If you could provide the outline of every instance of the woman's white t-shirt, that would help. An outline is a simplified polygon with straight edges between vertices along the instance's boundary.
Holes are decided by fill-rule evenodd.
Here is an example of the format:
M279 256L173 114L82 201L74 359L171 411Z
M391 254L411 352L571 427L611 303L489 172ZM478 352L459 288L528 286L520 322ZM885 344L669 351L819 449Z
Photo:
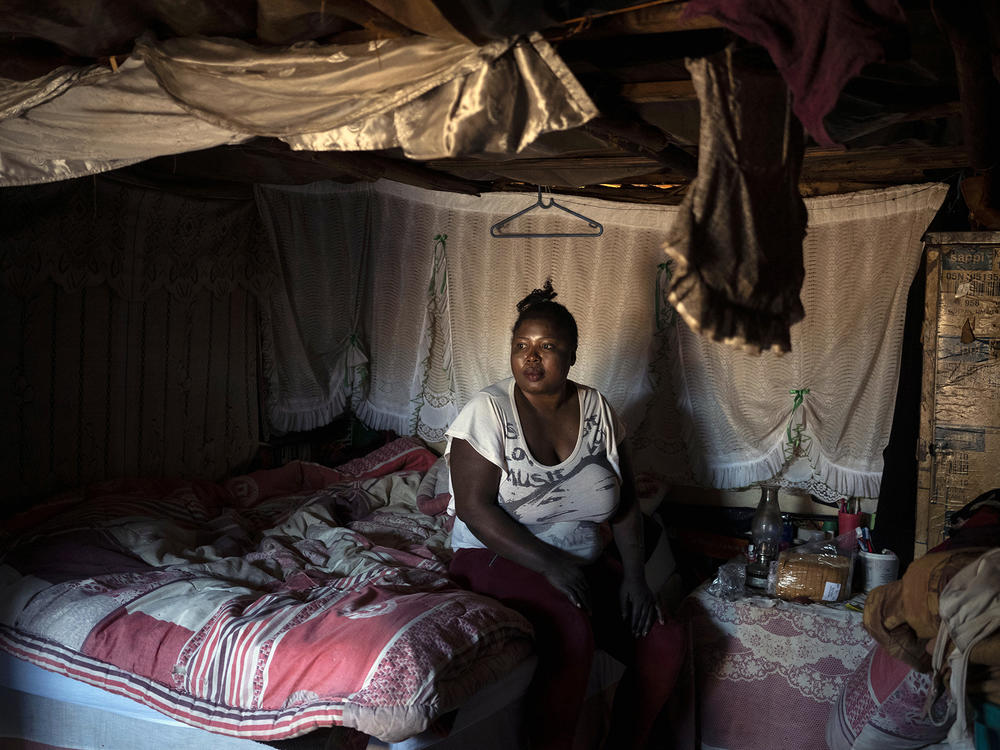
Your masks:
M576 383L580 410L580 425L575 448L566 461L550 466L541 464L531 455L524 437L514 400L515 381L512 377L485 388L473 397L448 429L446 455L450 455L452 441L457 438L467 441L482 456L500 468L502 473L498 495L498 504L541 539L572 554L583 562L591 562L600 555L609 537L602 525L617 509L620 493L621 473L617 446L624 436L624 427L609 404L596 389ZM486 547L457 516L452 532L452 549ZM453 491L448 511L454 516L455 504Z

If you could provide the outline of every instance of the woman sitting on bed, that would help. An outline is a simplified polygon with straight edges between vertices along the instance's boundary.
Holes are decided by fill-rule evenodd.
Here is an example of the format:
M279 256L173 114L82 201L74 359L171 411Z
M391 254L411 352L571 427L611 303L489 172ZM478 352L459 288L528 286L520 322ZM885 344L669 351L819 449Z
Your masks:
M666 624L645 578L642 525L621 422L603 396L594 389L567 379L576 357L577 327L573 316L557 301L550 281L517 304L519 314L512 331L510 358L512 377L483 389L466 406L448 430L447 448L456 517L451 538L455 554L449 571L462 586L497 599L526 616L534 626L539 664L528 695L529 734L534 748L569 748L586 690L595 643L629 667L617 688L610 735L614 747L644 747L654 720L670 695L682 657L682 631L676 623ZM620 560L608 553L609 521Z

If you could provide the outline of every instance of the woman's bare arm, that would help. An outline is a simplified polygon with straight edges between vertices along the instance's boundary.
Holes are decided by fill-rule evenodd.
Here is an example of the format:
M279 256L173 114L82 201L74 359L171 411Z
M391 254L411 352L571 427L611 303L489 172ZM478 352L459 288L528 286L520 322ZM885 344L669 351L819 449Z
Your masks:
M648 585L645 574L645 556L641 510L638 502L630 453L624 440L619 446L619 464L622 477L619 506L611 522L615 541L622 559L624 578L620 598L623 619L630 624L635 635L644 635L652 626L654 620L663 621L662 614L653 594Z
M449 461L457 515L490 550L515 563L544 575L551 584L567 596L574 605L589 610L589 599L585 577L578 566L567 553L542 541L500 507L497 501L501 470L481 455L466 441L453 438Z

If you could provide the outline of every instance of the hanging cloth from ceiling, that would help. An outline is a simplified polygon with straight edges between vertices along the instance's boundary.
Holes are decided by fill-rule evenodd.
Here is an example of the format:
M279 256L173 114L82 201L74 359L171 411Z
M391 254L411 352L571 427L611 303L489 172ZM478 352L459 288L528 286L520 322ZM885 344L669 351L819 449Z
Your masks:
M669 299L688 325L715 340L735 344L755 353L761 350L789 351L789 328L804 316L799 296L803 278L802 243L806 225L806 211L797 186L803 151L802 129L791 113L786 88L777 74L756 71L731 45L715 56L686 60L700 102L701 114L698 173L685 198L663 248L676 265L669 283Z
M382 180L373 183L370 198L373 219L368 248L374 258L369 268L363 326L371 358L369 383L364 397L355 408L360 419L369 427L416 435L429 442L439 442L457 409L455 405L448 261L455 244L453 227L443 223L432 207L439 196L444 200L450 193L415 190L429 197L429 205L409 199L403 186Z
M806 130L822 146L835 146L824 126L823 119L834 107L845 84L860 72L865 65L885 60L887 47L907 37L906 18L897 0L809 0L690 0L684 12L686 17L709 14L735 34L766 49L792 93L794 111Z
M62 68L50 75L34 81L38 88L33 93L27 85L0 79L0 101L4 106L0 123L0 186L15 186L57 181L110 171L158 156L242 143L252 136L225 129L193 116L165 94L142 61L131 57L114 73L100 66L90 66L86 69Z
M802 253L807 275L801 296L807 317L791 328L792 353L754 355L710 340L679 324L651 293L670 282L660 249L678 209L574 198L570 205L605 225L601 238L490 239L489 226L525 205L523 194L491 194L476 198L379 181L371 185L316 184L307 188L268 188L257 193L262 213L288 219L289 238L312 243L282 261L282 288L287 290L286 315L263 326L265 371L291 376L266 393L268 413L274 419L274 403L292 414L300 406L301 424L322 425L346 399L367 425L435 440L451 409L459 410L480 388L509 375L509 337L517 300L549 275L580 326L580 350L571 377L601 389L628 424L638 470L674 482L732 489L770 478L782 470L789 442L801 446L812 479L845 495L877 497L897 386L907 289L918 267L922 234L948 191L935 183L806 200L810 229ZM341 380L353 363L347 345L353 330L367 355L368 379ZM533 229L559 231L566 221L544 212L531 218ZM355 253L370 254L361 288L346 283L360 278ZM268 370L268 361L286 369Z
M579 329L579 350L569 378L599 388L629 426L631 435L643 420L652 389L646 368L653 322L651 291L664 232L677 211L672 207L617 203L591 198L559 196L561 202L605 226L601 237L490 238L489 227L523 207L535 194L491 193L478 198L379 182L380 198L397 207L380 230L387 242L393 236L405 238L407 228L419 229L423 238L433 230L447 234L447 287L455 405L459 411L481 388L510 376L510 330L517 316L516 302L551 276L560 300L575 315ZM582 222L562 212L541 211L522 216L524 230L541 233L572 233ZM372 399L387 403L386 394L373 393ZM407 240L394 242L405 252Z
M518 153L544 132L575 128L596 116L598 110L569 70L540 34L480 46L416 35L351 45L302 44L284 48L257 48L236 39L187 37L155 42L137 41L134 55L114 72L92 66L82 71L70 67L28 83L0 80L0 186L66 179L113 169L153 157L243 142L255 136L279 137L294 149L350 151L399 148L409 157L425 159L485 154L504 155ZM496 106L497 102L518 102L517 106Z
M647 371L649 336L653 326L649 291L664 233L676 210L672 207L632 205L566 195L565 204L603 223L607 230L601 238L489 238L489 226L525 206L525 194L492 193L477 197L421 189L382 180L373 184L371 249L378 261L371 263L364 328L370 359L370 383L357 413L367 425L439 441L451 419L479 389L510 375L510 337L517 301L551 275L562 300L575 315L580 329L580 347L571 378L600 388L634 431L643 420L652 391ZM571 231L580 221L570 216L542 212L524 217L526 229L554 232ZM435 238L446 234L446 250Z

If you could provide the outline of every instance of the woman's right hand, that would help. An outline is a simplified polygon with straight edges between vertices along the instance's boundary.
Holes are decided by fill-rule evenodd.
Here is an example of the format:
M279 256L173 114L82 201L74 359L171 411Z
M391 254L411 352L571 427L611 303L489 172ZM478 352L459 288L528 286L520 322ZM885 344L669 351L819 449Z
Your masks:
M554 550L557 554L553 556L553 560L542 572L551 585L566 596L573 605L583 610L589 614L591 610L588 584L585 576L580 566L574 562L570 556L560 550Z
M499 467L489 462L464 440L455 438L452 442L450 464L451 477L457 515L490 550L524 567L542 574L552 586L565 595L573 605L590 613L590 600L586 578L574 558L567 553L541 540L497 504L497 497L501 474Z

